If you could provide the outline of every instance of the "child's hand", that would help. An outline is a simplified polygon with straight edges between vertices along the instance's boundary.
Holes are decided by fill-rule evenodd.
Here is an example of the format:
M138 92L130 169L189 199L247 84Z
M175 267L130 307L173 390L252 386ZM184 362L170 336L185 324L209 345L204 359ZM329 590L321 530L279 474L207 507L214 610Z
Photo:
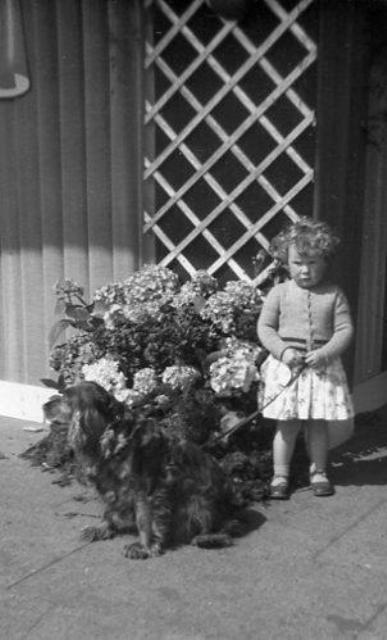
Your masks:
M305 363L312 368L317 369L325 367L327 363L326 361L326 357L323 352L322 354L320 349L316 349L311 351L306 354L305 359Z
M300 367L304 362L304 356L300 352L293 348L289 347L284 352L282 356L282 362L290 368L292 369Z

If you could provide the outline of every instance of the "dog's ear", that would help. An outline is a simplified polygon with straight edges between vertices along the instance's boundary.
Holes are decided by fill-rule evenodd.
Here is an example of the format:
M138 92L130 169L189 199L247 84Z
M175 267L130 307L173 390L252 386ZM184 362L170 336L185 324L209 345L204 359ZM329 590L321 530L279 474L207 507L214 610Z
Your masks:
M101 445L100 440L108 425L105 417L99 410L94 407L89 407L83 411L77 411L74 417L78 422L77 429L79 431L77 441L83 453L93 458L99 457L101 450Z
M113 394L109 392L100 385L92 381L84 381L72 389L76 390L77 402L79 410L86 412L87 411L93 409L105 417L107 422L112 422L117 416L121 416L124 411L125 405L116 399Z
M107 427L109 423L109 412L107 407L111 395L94 383L85 382L66 389L64 393L68 403L72 407L73 415L69 439L73 448L93 458L97 457L100 453L100 438ZM103 393L99 390L102 389Z

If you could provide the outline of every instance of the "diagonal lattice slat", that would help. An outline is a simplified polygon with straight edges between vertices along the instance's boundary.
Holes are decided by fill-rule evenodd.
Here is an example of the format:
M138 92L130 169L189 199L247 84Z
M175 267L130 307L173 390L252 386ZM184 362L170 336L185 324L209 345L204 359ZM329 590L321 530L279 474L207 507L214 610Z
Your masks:
M155 220L162 216L169 206L173 203L196 182L198 178L205 174L237 141L251 126L259 117L263 113L273 104L286 89L289 86L303 73L305 67L312 63L314 60L313 54L309 54L305 59L303 65L299 65L282 84L277 87L256 110L256 113L252 113L230 137L225 137L222 143L212 157L203 164L198 172L188 180L175 196L171 202L166 205L159 211ZM153 163L145 173L145 177L148 178L154 169L155 163ZM279 148L283 145L283 140L280 141ZM172 144L177 146L176 141ZM182 146L180 143L179 147L181 150Z
M234 86L234 90L241 101L254 117L257 117L256 108L254 104L240 88ZM276 128L263 116L257 116L260 122L279 144L282 142L283 138ZM248 158L237 145L233 145L230 149L248 171L253 170L254 167ZM227 134L217 121L209 115L205 120L218 135L220 139L227 140ZM206 59L222 78L224 82L228 81L229 77L225 70L210 56ZM302 159L292 147L287 147L286 151L301 168L308 171L309 167L304 163ZM190 90L182 86L182 94L189 99L191 105L193 105L198 112L202 107ZM263 187L268 190L274 199L279 199L272 185L262 176L257 179ZM160 60L159 65L172 82L177 79L171 70L164 62ZM155 116L159 125L166 130L166 124L164 120L161 120L160 116ZM154 219L154 223L166 211L167 207L163 207ZM207 170L203 167L196 175L194 181L198 179ZM180 198L176 193L175 198L168 203L169 206ZM191 186L192 182L185 185L185 192ZM167 134L172 141L176 134ZM270 72L273 78L275 73L271 67ZM276 84L279 85L278 76L275 76ZM200 45L195 42L195 46L200 50ZM215 156L213 163L217 160L219 156ZM302 104L300 99L298 99L298 105ZM191 33L191 41L195 38ZM236 215L240 216L240 213L235 211ZM144 230L148 230L147 226Z
M197 16L209 9L203 0L187 0L177 14L173 0L147 0L149 25L151 31L158 14L162 19L163 30L155 45L151 36L146 44L145 64L148 82L153 88L146 100L145 124L152 140L145 159L145 189L157 195L150 197L151 207L144 213L144 233L153 234L162 249L157 261L165 265L180 264L184 271L192 276L201 265L194 255L194 247L199 246L208 271L215 274L227 267L229 275L259 281L240 259L246 247L268 247L270 240L269 226L281 215L294 221L300 214L294 202L313 181L313 166L296 145L314 126L314 111L299 94L296 84L317 59L317 46L298 20L314 0L295 0L292 10L287 10L276 0L264 0L264 4L276 22L258 45L237 23L219 21L218 28L204 44ZM271 58L273 51L288 34L303 52L284 73ZM267 78L269 89L258 101L243 85L248 76L258 70ZM220 86L209 99L204 99L193 80L209 69ZM244 147L247 135L260 139L263 131L268 140L264 157L256 162ZM238 69L229 70L219 54L220 48L229 46L230 38L240 47L241 52ZM282 99L295 114L292 129L285 134L283 124L270 114ZM230 96L244 113L241 121L229 131L233 113L217 113ZM196 136L200 137L204 125L217 142L209 148L205 158L198 154ZM215 202L205 202L207 209L204 215L201 211L203 202L192 202L194 190L203 184L214 194ZM232 157L240 168L239 177L230 189L227 173L219 175L219 167L230 162ZM241 202L251 188L259 189L262 202L254 213ZM175 69L175 58L168 52L179 38L185 69ZM223 239L227 232L223 219L226 212L236 223L235 237ZM183 239L175 232L184 221L189 225ZM190 113L182 123L175 100L180 100L183 114ZM282 184L288 174L292 174L290 184ZM289 163L278 170L278 164ZM184 42L190 55L185 53ZM206 260L211 252L211 261Z
M148 175L167 159L168 155L184 140L201 121L207 115L213 110L216 106L233 88L264 55L276 43L298 15L302 7L306 8L313 0L302 0L295 10L287 16L262 44L248 59L239 69L234 75L202 110L201 112L194 117L187 127L183 129L176 138L173 144L169 145L151 165ZM159 0L160 4L167 10L167 4ZM173 15L172 10L169 15ZM271 98L275 100L276 96Z

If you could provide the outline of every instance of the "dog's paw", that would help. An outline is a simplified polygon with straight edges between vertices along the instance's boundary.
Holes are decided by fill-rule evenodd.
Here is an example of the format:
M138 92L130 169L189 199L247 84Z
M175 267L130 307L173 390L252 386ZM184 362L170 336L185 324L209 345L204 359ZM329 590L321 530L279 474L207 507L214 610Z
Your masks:
M151 546L150 552L152 557L157 557L163 554L163 550L160 544L161 543L153 543Z
M204 534L198 535L191 540L191 544L197 546L201 548L221 548L233 546L233 541L232 537L227 534L223 533L215 533L213 534Z
M83 529L81 533L81 539L89 542L93 542L97 541L111 539L114 535L114 531L107 525L102 525L98 526L88 526Z
M139 542L135 542L124 547L124 554L127 558L136 560L139 559L143 560L148 558L152 556L151 550L146 548Z

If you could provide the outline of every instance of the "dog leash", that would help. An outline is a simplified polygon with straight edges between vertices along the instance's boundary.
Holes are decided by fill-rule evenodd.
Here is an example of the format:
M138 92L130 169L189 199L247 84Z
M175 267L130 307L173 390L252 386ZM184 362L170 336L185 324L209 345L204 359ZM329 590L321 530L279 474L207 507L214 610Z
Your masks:
M304 362L297 370L295 374L291 376L290 380L282 387L278 393L271 398L266 404L247 416L247 417L241 419L228 430L216 437L211 443L211 445L215 444L217 441L229 436L243 426L247 424L257 416L264 410L282 394L286 389L290 388L293 384L300 376L307 366L308 365Z

